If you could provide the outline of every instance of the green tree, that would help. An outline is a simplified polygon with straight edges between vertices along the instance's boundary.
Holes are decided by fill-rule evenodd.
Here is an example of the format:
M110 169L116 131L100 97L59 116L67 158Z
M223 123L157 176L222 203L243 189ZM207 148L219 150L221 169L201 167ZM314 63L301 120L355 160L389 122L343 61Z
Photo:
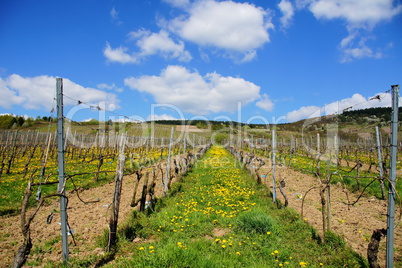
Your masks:
M17 124L17 120L14 116L10 115L4 115L0 116L0 128L3 129L10 129L16 122Z

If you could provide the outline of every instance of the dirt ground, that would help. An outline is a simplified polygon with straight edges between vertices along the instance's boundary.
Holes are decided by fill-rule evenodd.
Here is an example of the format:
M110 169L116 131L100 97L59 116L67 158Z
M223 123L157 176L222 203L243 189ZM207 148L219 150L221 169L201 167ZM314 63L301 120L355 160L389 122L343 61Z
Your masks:
M339 185L331 185L331 222L333 231L343 236L349 245L362 256L366 257L367 247L373 230L386 227L387 202L374 197L362 198L354 207L342 204L348 200L345 190ZM97 237L107 228L110 215L110 206L114 191L114 184L113 182L97 188L81 191L79 196L86 201L100 200L99 202L83 204L75 194L69 194L68 214L69 224L74 231L75 245L73 245L71 237L69 237L71 257L82 256L89 254L102 254L102 249L96 248L95 242ZM59 214L55 213L52 223L46 224L46 218L52 210L59 210L59 202L55 199L51 204L41 208L31 225L31 235L34 246L31 252L30 260L41 258L57 262L61 261L60 223ZM289 202L289 206L300 213L302 201L301 199L311 187L318 186L317 178L283 167L277 167L277 180L285 179L286 185L285 189ZM20 216L0 217L0 268L9 267L14 255L22 241L20 225ZM304 212L303 218L319 231L322 230L322 225L320 207L321 207L318 189L314 189L305 197ZM129 215L131 210L130 204L133 193L133 186L136 179L135 175L124 176L120 207L119 222L124 222ZM401 264L402 232L400 226L397 226L395 234L395 256ZM381 267L385 267L385 237L381 242L379 258ZM155 192L160 196L164 190L160 179L156 183ZM49 251L45 250L52 240L55 241L53 247L59 250ZM264 180L268 186L272 184L272 178L269 174ZM357 196L348 192L350 202L356 200ZM277 195L283 202L283 198L278 189ZM141 182L137 192L142 188ZM396 215L399 216L399 207ZM265 169L261 169L263 175ZM265 172L269 173L268 167Z
M369 197L362 197L353 207L344 203L352 203L358 198L357 194L351 193L339 184L337 185L331 185L330 193L331 197L331 225L334 232L343 237L352 248L358 253L366 258L368 245L374 230L383 228L387 229L387 201L380 200L373 196ZM320 233L322 233L322 219L319 189L313 189L306 195L307 190L320 184L317 178L311 175L301 173L285 167L279 167L276 172L278 181L284 179L286 184L285 191L289 202L289 206L301 214L302 198L305 197L303 208L303 218L316 229ZM395 228L395 260L402 264L402 231L400 225ZM386 237L381 240L378 257L380 266L385 268L385 261ZM270 172L264 182L267 185L272 189L272 176ZM284 204L284 199L278 188L277 191L277 196ZM395 216L399 219L400 208L397 208ZM262 169L260 174L265 174Z
M115 187L114 181L107 184L93 189L79 191L79 195L87 204L80 201L76 193L66 193L69 198L67 211L68 217L68 222L72 230L76 245L74 245L72 237L69 235L69 249L71 258L94 254L104 254L103 249L96 248L96 240L105 230L109 228L109 221L111 213L111 205L113 198ZM55 212L51 223L47 225L46 220L49 214L54 210L59 211L59 201L55 199L50 205L46 205L41 208L34 219L31 224L31 235L33 246L28 261L38 259L44 259L57 262L61 262L61 235L60 214ZM21 233L20 220L20 216L0 217L0 268L10 267L18 248L23 243L23 237ZM137 180L135 175L124 176L122 186L119 216L119 223L124 222L130 215L130 213L133 209L130 205L133 195L134 185ZM163 186L161 178L160 169L155 169L156 175L155 196L160 197L163 195ZM137 190L137 201L142 192L144 177L142 177ZM48 250L49 244L53 244L53 248L60 249L55 251ZM145 167L144 172L153 170ZM27 215L31 214L34 209L30 209ZM172 183L174 183L178 178L173 178ZM153 179L150 178L148 186ZM138 204L134 209L140 208ZM37 248L42 248L41 252Z

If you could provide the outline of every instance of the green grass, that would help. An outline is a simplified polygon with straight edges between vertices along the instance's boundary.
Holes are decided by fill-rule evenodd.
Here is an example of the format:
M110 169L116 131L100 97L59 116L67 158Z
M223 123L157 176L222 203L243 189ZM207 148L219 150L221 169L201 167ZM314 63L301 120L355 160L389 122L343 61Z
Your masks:
M15 214L20 212L23 196L28 183L29 178L36 169L36 171L32 177L32 183L40 183L39 175L40 171L39 167L34 166L30 168L31 172L24 177L20 165L16 164L13 170L10 174L3 174L0 183L0 216L2 215ZM112 181L114 177L113 173L104 174L100 174L97 181L94 181L94 175L92 174L80 175L68 180L66 184L66 188L68 191L74 189L73 181L76 186L85 189L96 187ZM82 160L74 160L66 160L66 174L72 174L96 171L96 167L97 163L82 163ZM50 185L32 186L32 197L29 201L29 206L35 206L36 204L35 198L40 188L40 196L44 196L55 193L57 192L58 183ZM57 165L54 160L51 160L48 167L46 168L46 172L42 182L44 182L46 177L48 177L48 181L58 181L58 176ZM116 163L111 161L104 161L106 162L102 168L102 170L108 170L112 171L116 169ZM33 163L33 165L41 165L38 163ZM38 158L36 162L40 162Z
M367 267L366 261L346 246L342 239L332 234L328 234L327 243L323 243L313 228L299 218L297 213L289 209L278 209L277 205L272 203L269 191L264 187L255 183L244 170L240 169L231 155L225 150L219 147L212 147L188 175L181 182L174 185L174 195L159 200L152 213L145 214L135 213L131 219L119 227L119 241L115 259L102 267L269 267ZM71 267L85 267L101 257L92 256L82 259L76 258L71 260ZM133 243L134 236L142 239L140 243ZM222 158L226 159L222 165Z
M30 152L34 147L30 147L27 154L18 153L15 159L8 175L4 170L0 177L0 216L7 215L16 214L20 212L23 197L30 177L32 176L32 183L37 184L41 182L58 182L58 165L56 148L53 148L48 157L44 176L40 180L40 175L42 164L42 152L38 149L35 150L32 158L27 166L27 172L25 172L25 166L28 161ZM74 155L71 153L66 153L65 160L65 169L67 177L66 190L70 191L77 187L84 189L94 188L106 184L114 179L117 161L117 152L109 148L105 149L101 153L98 148L83 149L68 147L68 151L74 151ZM125 171L129 173L143 166L148 166L167 158L168 150L157 147L148 149L144 148L128 148L126 151L126 164ZM32 197L29 201L29 206L34 206L37 204L35 197L39 188L42 196L56 193L58 185L58 183L54 184L37 186L32 186ZM107 173L99 173L98 178L94 179L99 163L98 154L105 156L100 171L112 171ZM180 146L175 146L172 151L172 155L177 154L182 152ZM82 174L69 178L67 175Z

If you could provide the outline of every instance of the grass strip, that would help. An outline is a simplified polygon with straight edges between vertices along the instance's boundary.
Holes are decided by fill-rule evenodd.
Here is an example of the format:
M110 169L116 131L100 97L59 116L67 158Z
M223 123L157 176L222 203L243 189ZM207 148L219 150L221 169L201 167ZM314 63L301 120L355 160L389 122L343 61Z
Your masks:
M346 246L343 239L333 234L327 234L325 244L313 228L300 218L295 211L285 208L278 209L278 205L272 203L269 190L264 186L258 185L238 164L228 151L221 147L214 145L197 163L190 173L173 186L168 197L159 200L151 214L141 214L135 211L131 220L119 227L119 246L114 260L102 267L276 267L369 267L364 259ZM80 267L87 266L91 260L72 259L71 267Z

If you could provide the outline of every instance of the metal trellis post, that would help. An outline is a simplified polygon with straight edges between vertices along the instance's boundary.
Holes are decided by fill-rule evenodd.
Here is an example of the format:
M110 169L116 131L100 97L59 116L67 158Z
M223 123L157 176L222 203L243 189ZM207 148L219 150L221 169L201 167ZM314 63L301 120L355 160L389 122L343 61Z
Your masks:
M383 163L382 158L381 143L379 130L378 126L375 127L376 133L377 152L378 158L380 178L380 183L382 191L382 198L385 199L385 193L383 177Z
M276 202L276 134L275 129L272 129L272 166L273 184L273 202Z
M394 268L394 236L395 214L395 202L396 194L395 194L396 176L397 147L398 121L398 109L399 89L399 85L392 85L392 109L391 130L390 153L391 151L390 170L390 178L388 200L388 209L387 230L386 253L386 268Z
M65 177L64 154L64 126L63 103L63 82L62 78L56 78L56 84L57 106L57 130L58 152L58 162L59 176L58 193L62 195L60 198L60 212L61 222L62 244L62 258L64 263L67 264L69 256L68 243L68 237L67 214L66 208L67 202L65 195Z

